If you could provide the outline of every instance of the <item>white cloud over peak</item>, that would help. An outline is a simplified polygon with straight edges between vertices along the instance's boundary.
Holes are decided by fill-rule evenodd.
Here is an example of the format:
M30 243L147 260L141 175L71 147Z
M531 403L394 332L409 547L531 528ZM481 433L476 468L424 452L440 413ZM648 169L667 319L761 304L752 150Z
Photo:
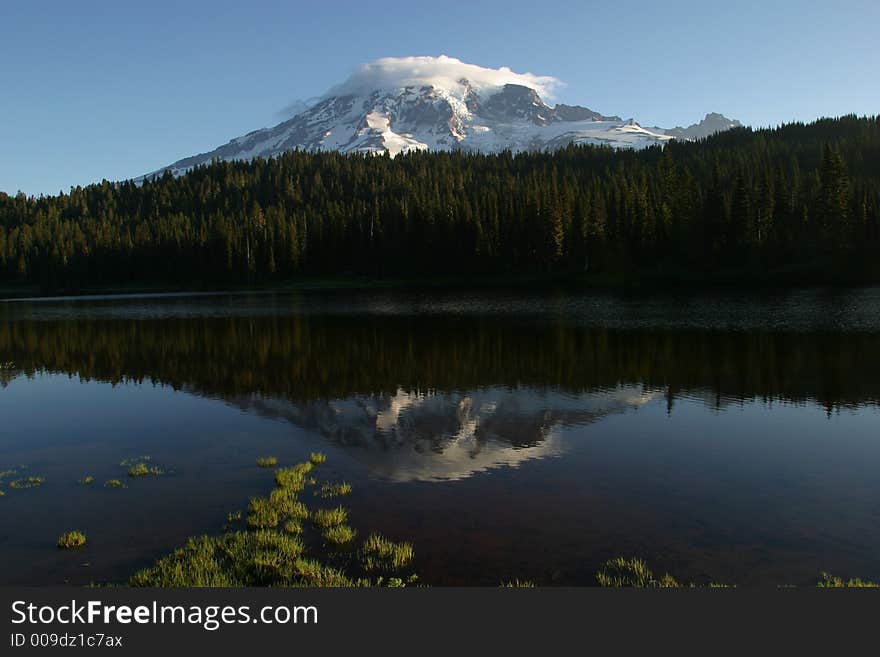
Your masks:
M531 73L516 73L506 67L493 69L465 63L455 58L442 55L438 57L423 56L396 58L382 58L360 66L345 82L330 89L324 97L351 94L360 94L378 89L392 89L405 87L430 85L453 90L461 87L460 80L466 79L476 91L497 88L507 84L519 84L534 89L545 99L552 98L554 89L562 85L561 81L551 76L538 76Z

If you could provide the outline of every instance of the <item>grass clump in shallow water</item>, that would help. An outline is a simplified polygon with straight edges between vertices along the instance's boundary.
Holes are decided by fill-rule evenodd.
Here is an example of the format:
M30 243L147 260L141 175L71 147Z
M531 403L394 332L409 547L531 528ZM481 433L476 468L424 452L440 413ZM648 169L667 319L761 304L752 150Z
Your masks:
M852 578L848 580L843 580L842 578L830 575L829 573L823 572L817 585L820 588L880 588L880 584L856 578Z
M680 585L671 575L665 574L657 580L652 571L643 560L635 558L627 559L623 557L617 557L606 562L596 575L599 584L603 587L657 588L676 588Z
M308 462L306 463L301 463L289 468L283 468L276 470L275 477L276 485L282 488L293 490L297 492L301 491L305 488L307 476L312 469L312 464Z
M86 538L85 534L78 530L74 530L61 535L57 542L57 546L62 549L68 549L81 547L86 544Z
M152 461L152 456L148 455L144 455L142 456L134 457L124 460L120 462L120 466L126 468L137 465L137 464Z
M338 525L325 529L322 534L325 540L331 543L339 545L350 543L356 537L356 531L348 525Z
M41 485L45 482L45 478L38 476L30 476L14 480L9 483L9 487L13 489L28 489L35 488Z
M269 530L260 530L251 532L235 532L216 537L201 536L190 539L185 546L156 562L152 567L139 571L130 580L131 586L195 587L218 586L222 587L241 586L297 585L303 583L298 564L305 549L303 542L296 537Z
M128 470L128 477L138 477L147 476L149 473L149 469L147 465L143 463L138 463L131 466Z
M240 510L236 510L227 514L227 524L224 525L223 530L225 532L232 531L236 530L236 525L242 521L243 515Z
M700 586L705 586L709 588L731 588L735 585L712 582L705 584L698 584L692 583L682 584L669 574L665 574L659 578L655 577L652 571L642 559L633 558L617 557L606 562L597 574L597 580L602 587L663 588L676 588L683 587L694 588ZM880 584L858 578L852 578L848 580L822 572L817 584L818 588L880 588ZM781 585L786 588L797 588L793 586Z
M299 535L303 533L303 526L301 522L297 520L289 520L284 525L284 531L289 534L295 535Z
M351 484L344 482L338 483L324 483L321 487L321 496L327 498L342 497L350 494L353 490Z
M403 588L407 586L407 584L415 584L418 580L418 575L411 575L405 580L399 577L390 577L386 579L380 577L377 581L378 585L383 585L388 588Z
M512 581L502 582L501 587L504 588L535 588L536 584L530 580L524 580L516 579Z
M132 478L136 478L148 476L158 476L163 474L162 470L155 466L149 466L143 462L139 462L130 466L128 470L128 476Z
M282 488L277 488L270 493L269 502L272 507L277 510L282 517L297 520L306 520L309 516L309 512L307 507L297 499L297 494L294 490Z
M310 453L310 463L314 465L319 465L323 464L326 460L326 455L320 452Z
M247 526L253 529L267 529L277 527L281 519L281 514L271 503L267 498L252 498L248 506Z
M264 468L269 468L277 466L278 461L277 457L273 456L267 456L265 457L260 457L256 459L256 463L259 467Z
M345 524L349 513L343 508L317 510L313 515L297 496L313 464L309 462L277 471L276 476L277 487L266 497L253 498L249 504L247 519L248 530L228 532L219 536L203 536L191 538L185 545L155 563L152 567L139 571L129 580L132 586L189 587L291 586L310 587L401 586L417 581L416 575L385 579L383 572L369 577L359 562L351 560L350 552L328 549L328 544L343 545L355 540L357 531ZM403 566L412 562L412 547L407 544L396 544L386 541L388 546L407 545L408 557L396 559L383 553L386 561ZM315 521L315 526L304 526L303 521L311 516Z
M343 507L340 506L333 509L317 509L312 515L312 520L318 527L327 528L343 525L348 520L348 511Z
M105 482L104 486L108 488L119 488L123 487L122 482L118 479L110 479Z
M0 483L4 480L17 474L17 469L8 469L0 472Z
M94 477L90 475L88 475L83 477L79 480L79 484L84 485L88 485L93 483L94 481Z
M2 485L7 478L17 475L17 470L13 469L7 469L9 470L0 471L0 485ZM0 497L5 496L5 492L0 488Z
M160 560L154 565L135 574L130 581L131 586L194 587L218 586L225 587L260 586L350 587L369 584L366 580L351 578L340 570L304 556L305 544L299 537L268 530L261 530L253 532L236 532L217 537L204 536L190 539L186 545Z
M387 539L379 534L375 533L370 535L364 543L361 552L361 563L366 572L374 572L378 571L393 572L406 568L413 562L414 552L412 544L405 542L396 543Z

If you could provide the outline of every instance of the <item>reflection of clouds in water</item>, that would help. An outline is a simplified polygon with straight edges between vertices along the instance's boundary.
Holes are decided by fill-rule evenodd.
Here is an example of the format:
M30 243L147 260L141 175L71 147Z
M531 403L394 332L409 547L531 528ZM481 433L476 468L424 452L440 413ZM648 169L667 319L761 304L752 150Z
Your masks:
M526 461L562 454L565 450L562 428L586 425L611 414L638 407L652 400L656 395L638 386L622 386L614 389L577 394L567 394L530 388L487 388L466 393L407 390L399 389L396 393L358 396L343 399L323 400L300 404L277 398L249 397L230 400L242 409L266 416L285 419L298 426L318 434L344 448L376 475L395 481L457 480L498 467L515 467Z

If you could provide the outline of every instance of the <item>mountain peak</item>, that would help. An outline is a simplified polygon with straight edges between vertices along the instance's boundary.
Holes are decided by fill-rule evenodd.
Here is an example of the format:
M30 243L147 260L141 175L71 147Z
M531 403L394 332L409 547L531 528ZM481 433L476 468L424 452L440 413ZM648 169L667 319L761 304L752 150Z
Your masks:
M383 58L361 65L343 82L330 88L324 97L344 95L363 95L378 90L397 90L407 88L431 87L464 94L468 89L478 94L498 90L509 84L528 87L544 97L552 97L553 91L561 82L552 76L540 76L529 73L516 73L506 67L495 69L465 63L458 59L444 55L436 57L424 56L393 58Z
M742 123L737 120L728 118L721 113L713 112L708 112L702 120L685 128L679 126L672 129L662 130L665 134L680 139L696 140L708 137L716 133L732 129L738 127L742 127Z
M670 130L641 127L633 118L624 123L618 115L606 116L581 105L548 104L560 82L556 77L514 72L507 67L485 68L444 55L379 59L360 66L348 77L287 120L274 127L253 131L212 151L183 159L148 176L171 171L175 176L217 158L226 160L271 157L290 150L334 150L349 153L387 153L393 155L418 150L460 150L492 152L556 149L571 144L593 144L624 148L642 148L663 143L673 138L700 138L691 135L714 132L741 124L711 112L698 125Z

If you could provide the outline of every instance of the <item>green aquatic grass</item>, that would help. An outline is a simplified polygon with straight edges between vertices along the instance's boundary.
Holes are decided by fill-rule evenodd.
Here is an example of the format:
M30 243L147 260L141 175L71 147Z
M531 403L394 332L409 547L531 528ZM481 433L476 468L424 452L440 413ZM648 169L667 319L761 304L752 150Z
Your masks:
M415 575L411 575L405 580L399 577L390 577L386 579L381 577L378 578L377 583L378 586L384 586L388 588L403 588L410 584L414 584L418 581L418 577Z
M370 581L361 578L353 579L339 569L325 565L314 559L300 559L293 565L297 576L298 585L312 587L353 587L370 586Z
M880 588L880 583L863 580L859 578L853 578L846 580L828 573L822 572L817 586L820 588Z
M285 523L283 528L285 532L289 534L298 535L302 534L304 530L302 522L298 520L290 520Z
M373 533L367 538L361 549L361 563L365 571L370 572L380 571L395 572L410 566L414 558L414 550L412 544L407 542L394 542L377 533Z
M265 457L259 457L256 459L256 463L259 467L264 468L269 468L277 466L278 461L277 457L273 456L267 456Z
M289 486L275 488L267 498L253 498L249 503L247 523L250 528L264 529L277 527L284 520L302 521L309 517L309 509L297 498L298 488Z
M108 488L119 488L123 487L122 482L118 479L110 479L105 482L104 486Z
M267 529L277 527L280 522L282 517L277 508L266 498L252 498L249 503L247 521L247 527L254 529Z
M250 532L235 532L216 537L202 536L189 539L186 545L158 561L151 567L140 571L133 576L129 583L134 586L190 587L295 585L302 580L296 565L304 551L304 544L296 537L268 530L259 530Z
M148 466L146 463L140 462L130 466L127 473L130 478L137 478L149 476L159 476L163 474L163 471L159 468L155 466Z
M78 483L84 485L92 484L94 481L94 477L90 475L88 475L81 478Z
M86 544L86 538L85 534L77 530L75 530L62 534L57 541L57 546L62 549L68 549L81 547Z
M301 586L307 587L405 586L418 580L414 574L405 579L394 577L386 579L378 564L404 566L412 562L412 547L408 544L396 544L374 535L367 552L374 553L377 565L375 578L364 577L360 563L352 560L349 552L329 549L330 545L344 545L354 542L358 533L346 523L348 512L343 508L310 510L297 496L312 466L311 461L276 471L277 487L266 497L255 497L248 503L247 530L227 532L218 536L194 536L183 546L132 577L129 582L132 586L193 587ZM303 520L313 518L323 541L317 541L316 528L303 526ZM227 520L241 517L228 514Z
M320 452L315 452L310 454L310 460L311 464L315 465L319 465L323 464L326 460L326 455Z
M606 562L596 575L599 584L603 587L661 588L676 588L681 585L669 574L665 574L658 579L643 560L636 558L617 557Z
M231 523L241 521L242 517L242 512L239 510L231 512L227 513L227 521Z
M328 587L349 587L367 585L368 581L349 577L340 570L304 556L305 545L299 537L268 530L261 530L253 532L236 532L217 537L202 536L190 539L184 547L161 559L154 565L135 574L129 582L131 586L168 587L238 587L261 586Z
M121 467L127 468L138 465L138 464L152 461L153 456L147 455L142 456L134 457L126 459L120 462Z
M309 511L305 504L298 500L296 491L290 489L278 488L271 492L268 499L270 503L279 513L282 517L297 520L306 520L309 516Z
M29 489L39 487L45 482L45 478L40 476L30 476L14 480L9 483L9 487L13 489Z
M294 490L298 492L304 490L306 483L306 477L311 471L313 467L310 462L306 462L287 468L281 468L275 471L275 482L278 487Z
M149 475L150 471L147 465L143 463L138 463L131 466L128 470L128 477L140 477Z
M349 543L354 540L357 532L354 529L347 525L337 525L325 529L322 533L323 538L330 543L340 545Z
M296 520L301 521L308 519L310 515L310 512L306 506L306 505L298 501L292 505L289 515L292 519Z
M348 512L344 507L340 506L332 509L317 509L312 514L312 520L317 527L328 528L344 524L348 518Z
M735 585L713 582L706 584L682 584L671 575L667 573L657 578L644 560L636 558L617 557L606 562L596 575L600 586L607 587L660 588L678 588L682 587L695 588L701 586L712 588L735 588ZM817 583L818 588L880 588L880 583L856 578L844 579L823 571ZM799 588L792 585L780 585L780 588Z
M338 483L326 483L322 484L320 493L323 498L332 498L346 496L350 494L353 489L350 483L344 482Z
M285 516L290 516L295 513L295 509L298 503L297 492L288 488L276 488L270 492L268 499L268 503L273 508L277 510L280 515Z
M16 468L11 468L1 471L0 472L0 485L4 484L9 477L14 477L18 474L20 470L26 469L26 466L20 465ZM16 488L17 486L12 485L16 482L11 482L8 484L10 488ZM5 496L5 491L0 490L0 497ZM33 487L32 485L27 487Z
M501 587L504 588L535 588L536 584L530 580L524 580L517 579L510 581L502 582Z

